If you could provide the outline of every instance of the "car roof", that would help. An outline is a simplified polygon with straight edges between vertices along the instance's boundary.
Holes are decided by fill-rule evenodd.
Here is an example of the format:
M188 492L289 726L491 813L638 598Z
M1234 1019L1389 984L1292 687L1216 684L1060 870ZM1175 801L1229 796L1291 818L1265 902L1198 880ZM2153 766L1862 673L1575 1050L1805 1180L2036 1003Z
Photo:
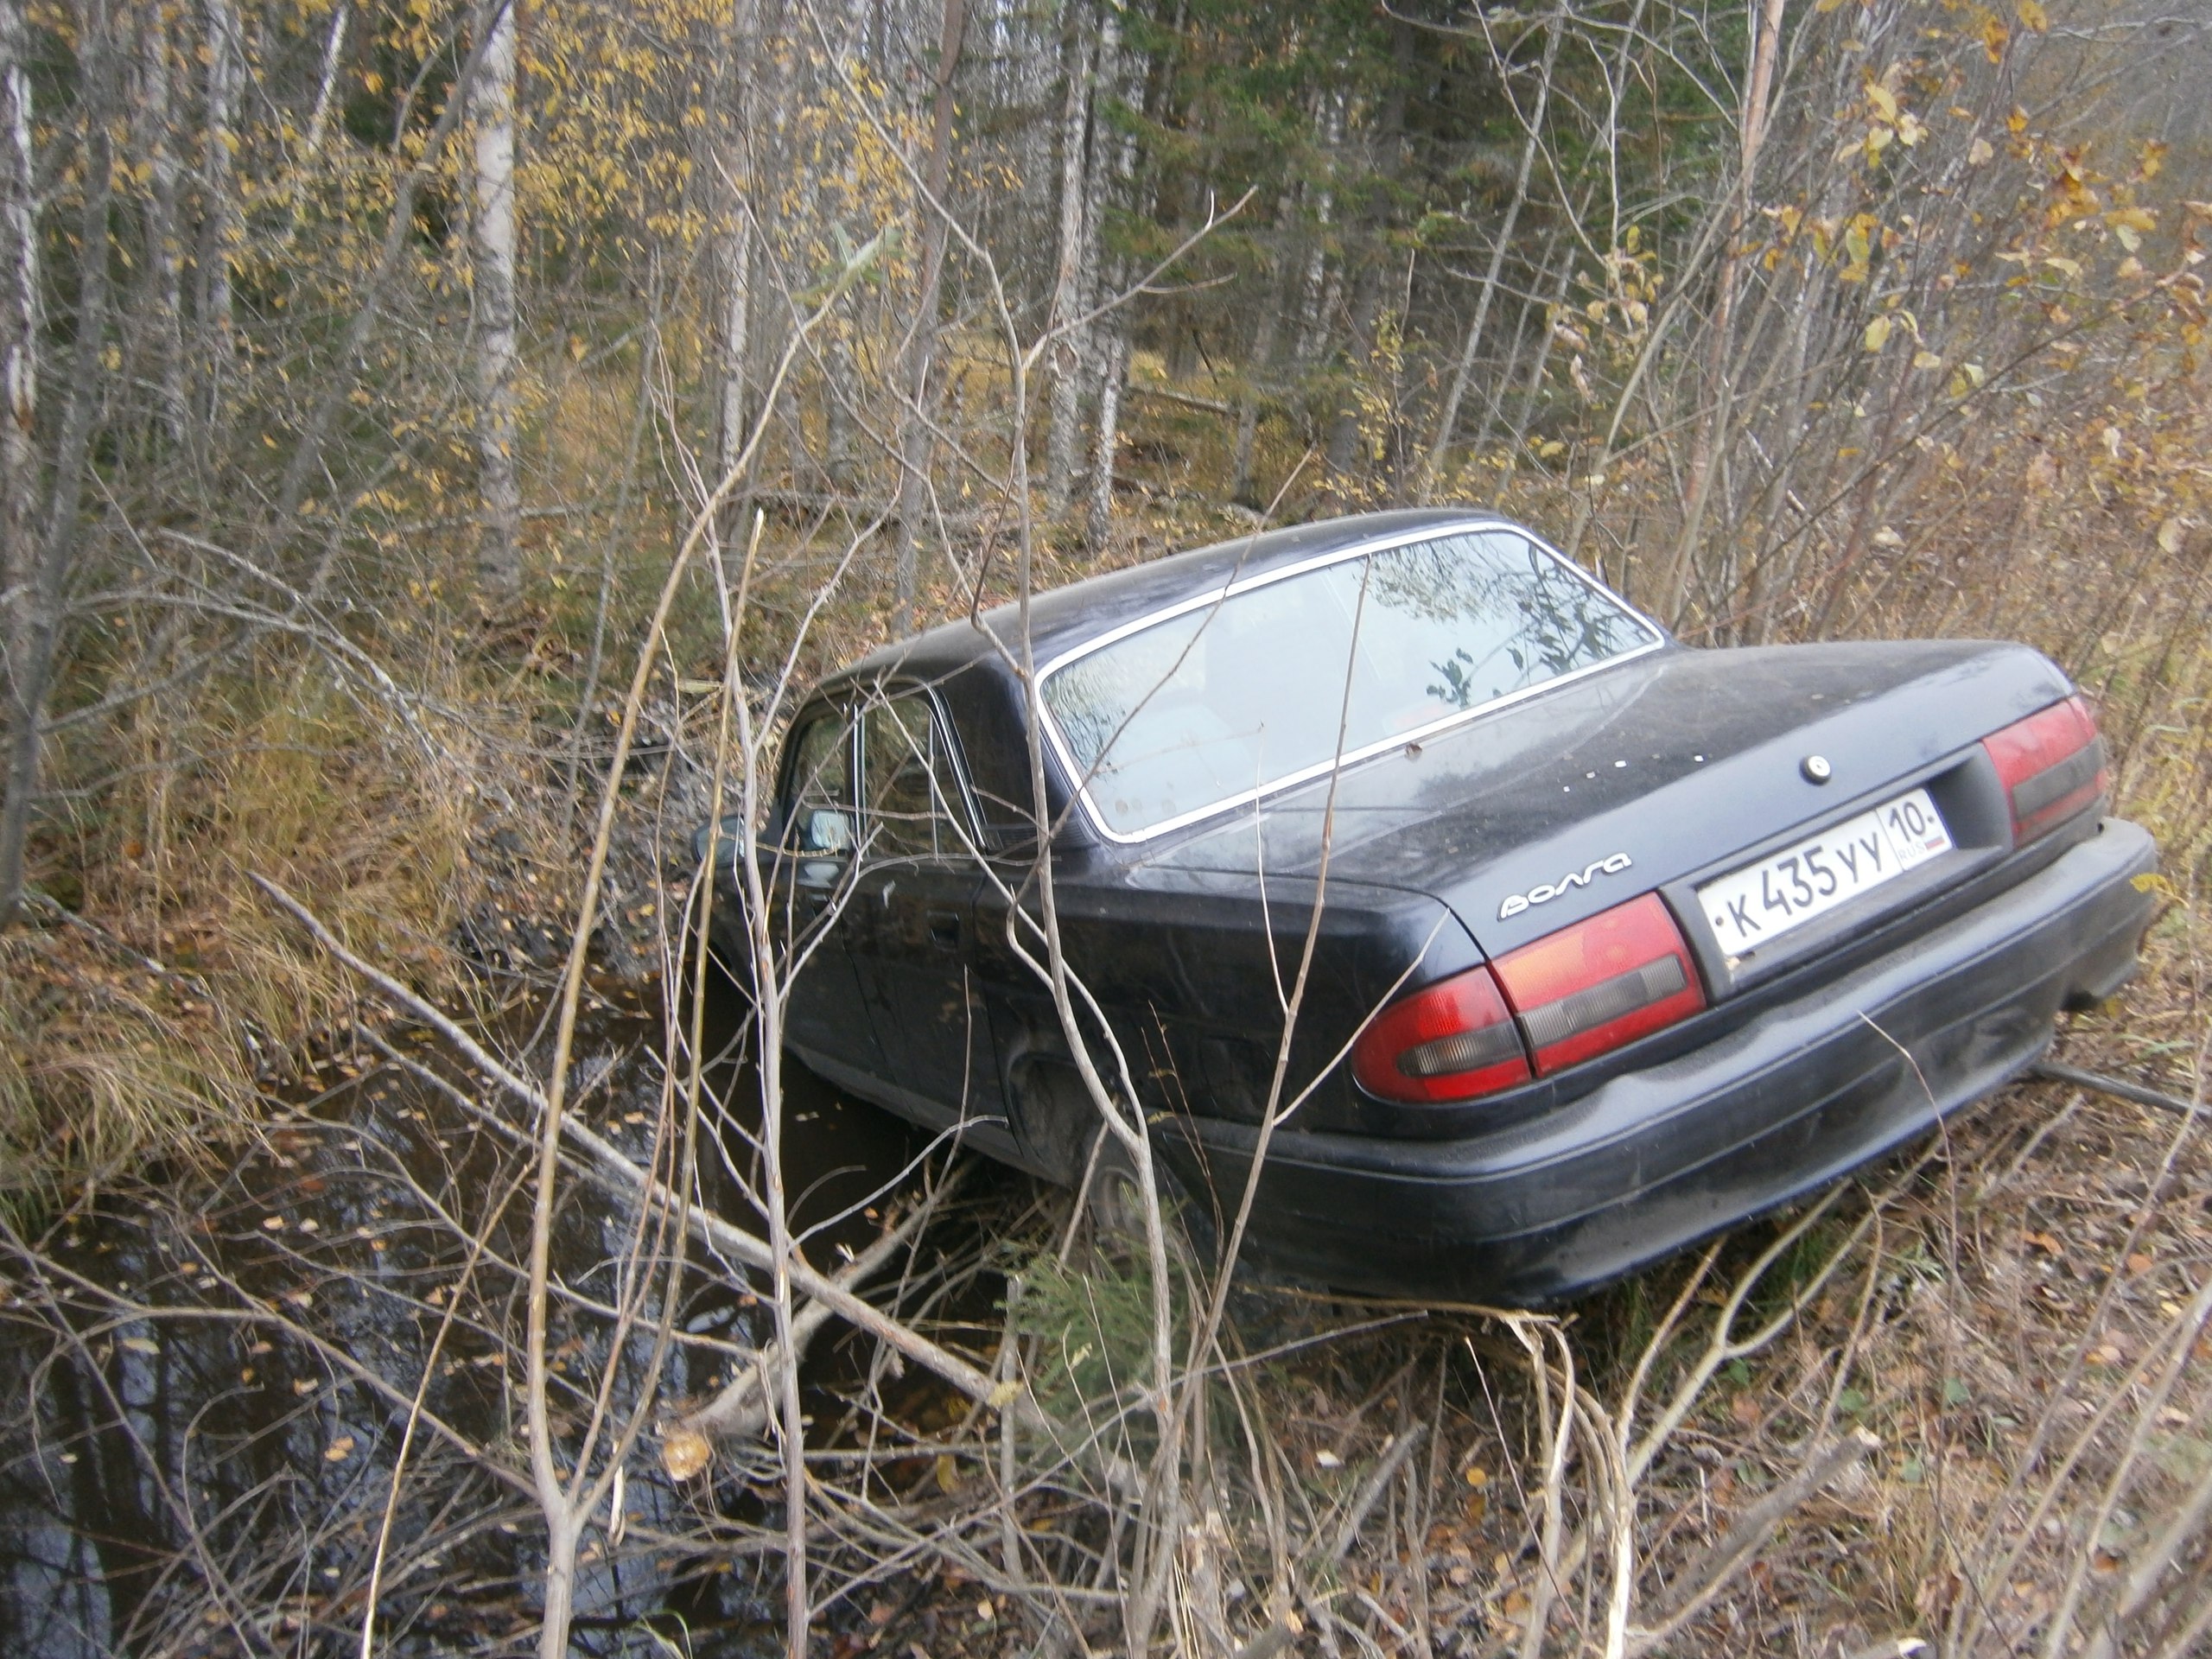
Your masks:
M1408 532L1511 524L1502 515L1478 508L1440 508L1389 511L1344 517L1247 535L1073 582L1033 596L1029 610L1034 659L1043 664L1096 636L1198 594L1216 592L1229 582ZM837 682L904 673L934 679L995 653L990 636L964 618L875 649L833 677ZM1020 634L1020 607L1006 603L982 614L991 632L1013 650Z

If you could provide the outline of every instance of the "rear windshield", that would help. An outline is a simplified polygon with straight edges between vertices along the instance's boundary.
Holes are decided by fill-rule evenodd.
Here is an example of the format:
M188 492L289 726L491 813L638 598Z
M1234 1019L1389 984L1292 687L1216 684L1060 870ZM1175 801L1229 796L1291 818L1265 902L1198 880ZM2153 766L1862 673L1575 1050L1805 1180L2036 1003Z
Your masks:
M1518 533L1503 530L1459 533L1357 556L1205 601L1064 664L1046 679L1042 694L1096 812L1112 834L1129 838L1194 817L1278 785L1327 772L1340 753L1348 760L1411 740L1501 698L1657 643L1652 629L1566 562Z

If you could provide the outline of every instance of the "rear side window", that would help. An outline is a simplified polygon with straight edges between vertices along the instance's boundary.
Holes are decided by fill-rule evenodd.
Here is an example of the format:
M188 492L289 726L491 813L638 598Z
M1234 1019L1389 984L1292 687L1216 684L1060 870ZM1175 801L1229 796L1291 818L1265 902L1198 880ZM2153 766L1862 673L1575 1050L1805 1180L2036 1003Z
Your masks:
M950 753L950 740L928 694L917 690L893 695L866 709L862 725L863 775L867 803L867 852L871 858L957 856L968 852L973 840L962 833L967 821L963 797Z
M1658 644L1656 632L1570 564L1519 534L1502 530L1455 534L1375 552L1252 586L1179 612L1058 666L1046 680L1042 695L1096 814L1113 835L1133 838L1329 769L1338 755L1357 760L1440 728L1514 694Z

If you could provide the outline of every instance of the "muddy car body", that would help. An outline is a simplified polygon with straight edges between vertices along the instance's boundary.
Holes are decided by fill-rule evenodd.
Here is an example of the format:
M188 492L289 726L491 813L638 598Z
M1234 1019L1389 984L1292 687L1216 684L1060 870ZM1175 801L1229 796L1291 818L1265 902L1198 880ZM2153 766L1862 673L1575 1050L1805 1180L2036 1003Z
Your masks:
M1032 602L1027 639L1048 714L1040 741L1051 868L1067 957L1112 1027L1169 1169L1200 1205L1235 1209L1271 1093L1287 989L1319 900L1314 954L1251 1223L1249 1249L1276 1267L1325 1283L1393 1293L1543 1302L1574 1294L1834 1180L1995 1088L2043 1052L2059 1013L2110 995L2133 970L2156 855L2143 830L2107 816L2102 747L2063 673L2025 646L1948 640L1702 651L1678 644L1515 524L1478 512L1376 514L1267 533L1074 584ZM1037 909L1035 813L1017 613L1010 607L885 647L820 685L791 727L768 836L773 928L793 941L820 934L787 1009L787 1049L850 1092L1052 1179L1077 1179L1097 1128L1046 990L1014 944ZM743 960L725 852L716 930L725 960Z

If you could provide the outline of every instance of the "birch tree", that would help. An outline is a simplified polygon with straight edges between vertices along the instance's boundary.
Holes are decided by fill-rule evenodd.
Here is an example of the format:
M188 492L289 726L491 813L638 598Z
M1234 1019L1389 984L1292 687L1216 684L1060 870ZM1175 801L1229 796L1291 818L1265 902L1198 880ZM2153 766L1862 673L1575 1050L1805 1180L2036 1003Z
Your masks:
M20 683L25 594L30 574L38 480L34 432L38 389L38 249L35 224L29 82L24 61L26 29L23 0L0 0L0 645L7 652L10 725L22 718Z
M1096 289L1095 238L1088 191L1093 89L1093 51L1088 0L1068 0L1064 13L1063 56L1065 85L1060 134L1058 246L1051 322L1063 331L1055 348L1046 491L1049 512L1057 518L1067 510L1079 448L1083 376L1089 333L1080 318Z
M175 149L173 99L173 47L167 7L156 3L145 8L140 67L142 150L148 173L146 201L147 307L143 346L154 359L151 377L157 389L157 420L172 445L182 445L187 436L188 417L182 327L182 251L180 221L183 168Z
M1509 74L1503 78L1503 89L1526 130L1512 191L1497 231L1480 293L1416 486L1416 498L1425 501L1431 494L1458 424L1460 409L1478 356L1521 213L1526 204L1543 128L1563 27L1556 15L1545 24L1545 41L1531 113L1522 118ZM1502 71L1506 67L1493 42L1493 54Z
M517 341L515 156L515 21L512 0L488 0L483 57L470 97L474 118L472 251L481 521L478 552L479 582L485 598L495 605L512 604L520 592L520 498L517 471L517 381L519 366Z
M10 925L23 901L26 845L40 782L46 709L60 650L67 582L79 545L95 432L110 387L102 370L107 346L115 158L113 136L121 103L107 0L90 0L80 15L83 118L83 192L73 341L45 526L9 524L12 563L20 563L21 579L12 585L17 624L10 652L10 721L3 791L0 790L0 931ZM11 121L29 127L20 43L7 61ZM26 377L10 442L29 444L32 383ZM9 340L11 403L16 399L16 365L20 361L28 378L35 359ZM36 277L27 251L12 262L19 280ZM11 176L10 216L28 233L29 214L16 215ZM10 151L27 156L29 145L10 139ZM8 321L11 334L20 324L20 313ZM14 487L16 461L11 454L10 484Z
M205 214L199 254L200 281L200 313L218 363L231 352L234 328L232 262L239 236L233 153L238 143L238 105L245 76L244 35L234 0L205 0L203 53L206 69L207 129L203 137L201 181ZM219 397L221 375L218 365L211 385Z
M930 389L938 346L940 295L947 238L945 218L950 173L955 110L954 84L966 26L966 0L943 0L932 96L930 144L923 169L921 199L915 204L922 249L919 285L913 316L907 330L901 380L902 403L899 423L899 478L896 536L894 632L903 634L911 627L917 590L919 532L929 495L928 469L932 448L929 429Z

